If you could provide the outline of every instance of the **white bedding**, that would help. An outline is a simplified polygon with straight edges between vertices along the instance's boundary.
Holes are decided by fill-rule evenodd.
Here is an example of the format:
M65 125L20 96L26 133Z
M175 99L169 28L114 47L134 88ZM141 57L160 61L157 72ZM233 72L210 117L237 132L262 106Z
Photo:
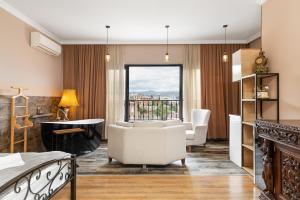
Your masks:
M25 164L21 157L20 153L16 153L12 154L9 154L5 156L1 157L0 158L0 170L1 170L13 167L21 166Z

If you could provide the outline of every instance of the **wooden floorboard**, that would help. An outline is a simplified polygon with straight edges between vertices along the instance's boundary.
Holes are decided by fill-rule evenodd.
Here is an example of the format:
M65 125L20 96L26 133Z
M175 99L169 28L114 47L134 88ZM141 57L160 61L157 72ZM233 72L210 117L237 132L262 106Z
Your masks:
M77 181L77 199L80 200L156 200L197 200L201 199L206 200L210 199L217 200L250 200L257 199L260 191L254 186L252 178L248 176L199 176L177 175L165 175L161 176L157 175L145 175L131 176L126 175L122 176L78 176ZM58 200L69 200L69 188L65 188L53 199Z

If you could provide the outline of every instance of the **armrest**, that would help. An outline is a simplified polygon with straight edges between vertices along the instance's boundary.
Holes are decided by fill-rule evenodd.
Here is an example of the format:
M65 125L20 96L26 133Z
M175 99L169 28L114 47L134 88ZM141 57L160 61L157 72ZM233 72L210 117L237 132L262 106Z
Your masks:
M204 124L198 124L194 126L195 136L197 137L201 137L205 135L206 136L208 128L208 125Z
M110 125L107 127L108 145L108 149L118 149L118 148L123 146L123 141L124 133L127 131L125 130L131 129L127 127L123 127L115 125Z
M194 125L194 127L195 133L196 131L207 130L208 126L209 125L203 124L198 124Z
M190 122L183 122L183 126L184 125L186 130L192 130L193 128L192 123Z

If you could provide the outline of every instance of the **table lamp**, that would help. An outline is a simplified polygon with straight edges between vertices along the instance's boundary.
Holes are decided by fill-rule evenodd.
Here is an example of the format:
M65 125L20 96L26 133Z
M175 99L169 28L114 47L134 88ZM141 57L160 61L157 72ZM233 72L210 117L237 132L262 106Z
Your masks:
M76 90L74 89L64 89L63 92L63 94L61 98L60 102L58 106L59 108L57 112L57 119L60 120L59 113L60 112L62 112L64 116L63 120L69 120L68 117L68 115L70 107L75 107L79 106L79 104L76 95Z

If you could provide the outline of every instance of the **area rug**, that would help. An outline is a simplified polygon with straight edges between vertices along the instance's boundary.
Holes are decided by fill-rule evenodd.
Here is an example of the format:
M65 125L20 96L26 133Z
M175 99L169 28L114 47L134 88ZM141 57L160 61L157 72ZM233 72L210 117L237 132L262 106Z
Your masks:
M125 175L146 174L177 175L243 175L247 174L244 170L239 167L229 160L229 148L227 142L210 142L204 147L193 147L191 152L187 152L186 165L183 167L180 160L165 166L147 165L147 169L143 169L141 165L126 165L122 164L117 161L113 160L113 163L108 163L107 150L106 144L102 144L97 150L88 154L78 157L77 162L79 166L77 170L79 175Z

